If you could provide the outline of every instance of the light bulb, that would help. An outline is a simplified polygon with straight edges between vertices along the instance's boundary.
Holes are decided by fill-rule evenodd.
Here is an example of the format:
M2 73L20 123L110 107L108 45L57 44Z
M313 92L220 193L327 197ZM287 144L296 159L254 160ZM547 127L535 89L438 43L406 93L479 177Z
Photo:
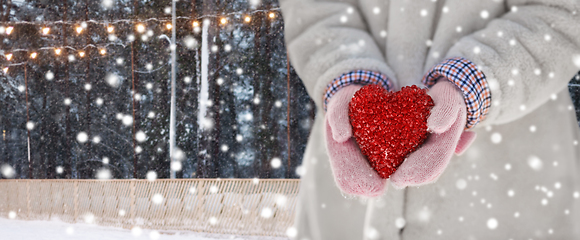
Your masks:
M193 27L198 27L199 26L199 22L195 21L193 23Z
M42 30L42 32L44 35L48 35L50 32L50 28L46 27L45 26Z
M173 26L171 23L167 23L166 26L167 29L170 30L174 27Z
M101 49L100 52L101 55L105 55L107 51L105 50L107 49Z
M3 70L5 74L8 72L9 68L7 67L6 66Z
M76 28L76 32L79 34L81 34L83 30L84 29L80 26L77 26Z
M37 53L35 52L34 52L30 54L30 56L33 60L34 59L37 57Z
M114 27L112 26L108 26L107 28L107 32L112 33L113 33L114 29Z
M79 54L80 57L84 57L85 56L85 52L84 51L80 51Z
M10 61L12 59L13 55L14 54L10 53L5 55L7 60Z
M268 16L270 17L268 18L275 18L276 16L277 15L273 12L270 12Z
M142 24L138 24L136 27L138 32L141 33L145 32L146 29L144 25Z
M55 50L55 54L58 55L62 54L61 53L61 49L60 48L56 48Z
M251 17L250 16L246 16L244 19L245 22L249 23L251 21Z
M10 26L6 28L6 34L9 35L11 34L14 28L15 27Z
M227 23L227 19L225 18L221 18L220 22L222 23L220 24L226 24Z

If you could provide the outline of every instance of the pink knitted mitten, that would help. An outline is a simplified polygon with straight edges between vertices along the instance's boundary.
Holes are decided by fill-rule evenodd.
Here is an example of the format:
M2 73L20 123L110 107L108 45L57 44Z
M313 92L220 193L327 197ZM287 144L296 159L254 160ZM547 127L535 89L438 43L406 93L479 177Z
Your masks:
M456 85L446 80L439 80L428 93L432 98L435 104L427 121L428 128L433 132L418 150L410 154L408 158L402 163L394 174L390 178L392 183L395 188L403 188L409 186L418 186L430 183L435 182L445 169L449 162L454 152L457 154L462 154L474 140L476 135L474 132L464 131L467 117L466 107L463 94Z
M346 194L370 197L378 196L383 194L387 187L386 180L381 178L375 170L370 165L367 160L362 154L353 136L348 113L349 103L354 93L362 86L350 85L339 90L330 100L327 106L327 112L325 118L325 125L326 145L330 160L331 167L335 181L341 191Z

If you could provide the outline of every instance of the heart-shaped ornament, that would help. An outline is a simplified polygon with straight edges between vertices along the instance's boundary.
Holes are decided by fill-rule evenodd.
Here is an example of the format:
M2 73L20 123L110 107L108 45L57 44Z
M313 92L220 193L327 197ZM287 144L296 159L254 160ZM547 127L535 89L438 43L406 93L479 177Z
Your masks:
M389 92L379 85L366 85L355 93L349 104L349 114L354 136L362 152L367 158L373 168L385 179L394 173L407 156L418 148L428 136L427 119L434 104L432 98L428 95L426 90L415 86L403 87L399 92Z

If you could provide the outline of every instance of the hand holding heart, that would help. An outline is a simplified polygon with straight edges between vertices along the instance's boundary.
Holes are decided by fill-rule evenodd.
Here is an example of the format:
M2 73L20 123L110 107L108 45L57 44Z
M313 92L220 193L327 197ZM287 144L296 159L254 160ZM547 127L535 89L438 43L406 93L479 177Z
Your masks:
M434 182L443 172L454 152L460 155L471 143L475 137L475 133L464 131L466 120L466 109L462 92L452 83L448 81L439 81L428 93L433 100L434 105L427 120L427 127L433 132L418 149L410 154L403 163L394 163L399 167L390 177L391 181L396 188L403 188L407 186L416 186ZM380 174L374 170L384 168L389 162L379 164L375 161L371 164L361 152L357 143L353 137L353 129L349 121L349 102L360 86L352 85L344 88L337 92L330 100L327 113L325 117L327 148L329 154L331 166L337 184L343 193L371 197L381 195L386 189L386 174ZM413 143L386 142L391 145L400 144L412 146ZM407 132L413 129L406 129Z

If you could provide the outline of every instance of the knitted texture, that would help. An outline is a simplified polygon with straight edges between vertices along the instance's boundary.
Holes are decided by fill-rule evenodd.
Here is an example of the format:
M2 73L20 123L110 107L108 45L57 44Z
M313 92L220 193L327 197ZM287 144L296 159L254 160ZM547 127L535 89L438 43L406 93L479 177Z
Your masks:
M471 132L464 132L464 128L466 121L466 109L462 92L452 83L448 81L440 81L432 87L429 92L435 104L427 121L427 124L432 133L418 150L410 154L408 158L401 164L396 172L391 177L391 181L395 188L403 188L407 186L417 186L427 184L436 181L446 168L454 152L460 154L471 144L475 137L475 133Z
M393 85L387 76L381 73L372 71L362 70L357 70L342 74L340 77L339 77L332 80L327 86L323 101L324 105L324 109L327 110L327 106L329 101L333 95L337 93L342 88L352 84L358 84L362 85L373 84L378 84L384 87L388 91L393 90Z
M423 82L426 86L431 87L441 78L447 79L459 87L463 93L465 102L467 107L467 120L465 128L470 129L485 118L488 113L491 102L491 93L484 74L479 70L475 64L468 60L460 57L450 58L435 66L423 77Z
M381 178L376 171L372 168L367 160L362 154L353 136L348 113L348 106L351 99L354 94L361 86L357 85L351 85L345 87L335 94L328 105L328 111L325 117L325 125L326 145L331 167L335 182L341 191L346 194L369 197L375 197L383 194L386 189L386 180Z

